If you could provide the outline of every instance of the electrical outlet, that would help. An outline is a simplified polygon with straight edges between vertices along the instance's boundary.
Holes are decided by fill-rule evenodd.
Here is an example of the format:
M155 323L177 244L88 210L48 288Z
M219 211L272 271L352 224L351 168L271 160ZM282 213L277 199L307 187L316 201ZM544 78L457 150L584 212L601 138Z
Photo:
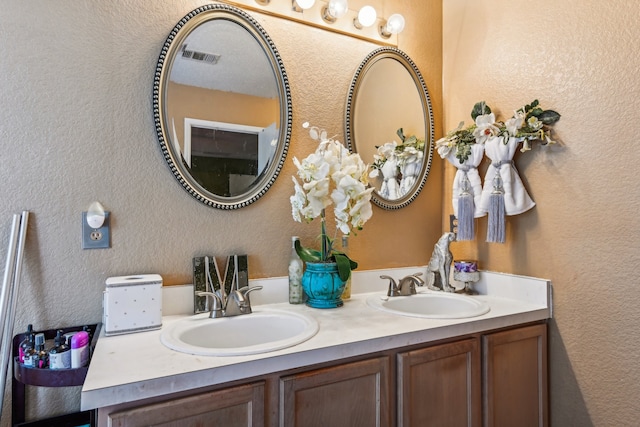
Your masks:
M87 212L82 212L82 249L91 249L110 248L110 212L105 211L105 219L103 224L101 227L96 229L91 227L87 222Z
M449 218L450 228L450 232L454 233L458 233L457 232L458 221L455 215L451 214Z

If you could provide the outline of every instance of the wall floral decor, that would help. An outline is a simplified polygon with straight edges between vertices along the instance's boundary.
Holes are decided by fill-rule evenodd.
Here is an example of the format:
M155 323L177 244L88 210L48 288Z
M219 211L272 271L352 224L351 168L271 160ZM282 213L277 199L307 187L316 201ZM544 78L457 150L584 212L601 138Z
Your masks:
M552 110L543 110L538 100L534 101L514 111L514 115L504 122L498 121L488 105L483 101L476 103L471 113L474 123L466 127L462 121L458 127L436 142L437 151L442 158L446 159L457 168L456 175L454 179L452 197L454 213L458 219L458 233L457 240L473 240L475 235L474 230L474 218L482 217L488 214L487 242L505 243L505 215L518 215L532 208L535 204L524 187L513 161L515 151L519 146L521 152L529 151L533 142L538 141L544 144L553 144L552 127L560 118L560 114ZM492 161L482 184L477 168L484 155Z

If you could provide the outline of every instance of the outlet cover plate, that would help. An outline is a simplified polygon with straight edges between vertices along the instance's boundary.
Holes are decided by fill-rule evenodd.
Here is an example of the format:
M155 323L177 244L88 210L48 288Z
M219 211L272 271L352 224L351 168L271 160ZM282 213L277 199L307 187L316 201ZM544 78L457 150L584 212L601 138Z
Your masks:
M110 212L105 211L105 220L101 228L95 229L88 225L86 218L87 216L87 212L82 212L82 249L99 249L110 248Z

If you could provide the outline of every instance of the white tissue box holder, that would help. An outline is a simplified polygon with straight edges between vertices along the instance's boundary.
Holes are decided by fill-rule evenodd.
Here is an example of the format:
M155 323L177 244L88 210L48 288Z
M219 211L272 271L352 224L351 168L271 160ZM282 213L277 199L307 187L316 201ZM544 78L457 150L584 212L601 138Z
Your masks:
M159 329L162 325L162 276L155 274L148 274L144 275L111 277L106 280L106 287L103 298L103 326L106 336L124 334Z

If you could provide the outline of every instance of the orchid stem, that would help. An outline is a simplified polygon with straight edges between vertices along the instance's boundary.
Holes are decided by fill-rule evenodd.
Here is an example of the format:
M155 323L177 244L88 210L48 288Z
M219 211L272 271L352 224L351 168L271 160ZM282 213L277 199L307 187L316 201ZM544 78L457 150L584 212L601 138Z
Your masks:
M322 261L325 262L328 260L328 256L327 252L328 250L327 245L326 226L325 211L326 210L322 209L321 214L321 245Z

